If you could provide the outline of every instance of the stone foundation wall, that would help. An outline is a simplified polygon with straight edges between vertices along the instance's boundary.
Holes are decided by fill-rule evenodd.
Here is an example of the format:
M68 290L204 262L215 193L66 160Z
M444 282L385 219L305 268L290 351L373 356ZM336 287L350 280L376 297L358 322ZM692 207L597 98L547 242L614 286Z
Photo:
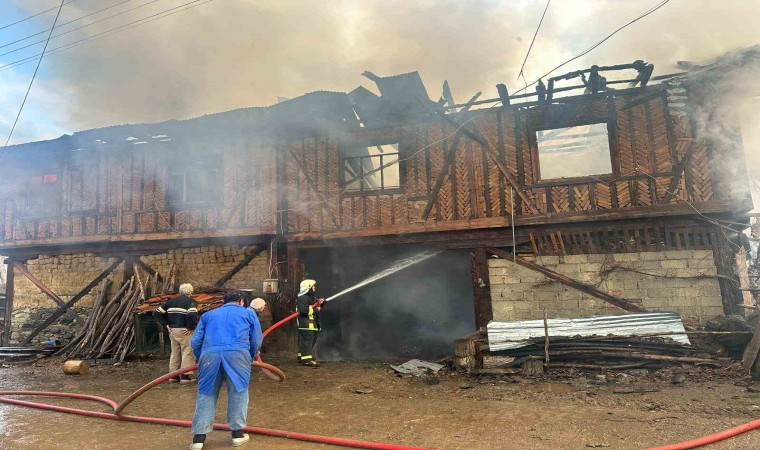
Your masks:
M17 343L22 340L33 330L52 314L57 309L54 307L35 307L26 307L14 308L12 313L11 332L11 342ZM33 340L32 345L42 343L52 339L56 339L62 342L68 342L81 331L82 325L75 321L75 313L85 321L89 315L91 310L90 308L73 308L74 314L70 311L65 314L55 323L50 326Z
M165 253L144 256L140 259L164 276L173 262L177 267L177 283L192 283L197 291L204 286L210 286L246 257L255 248L239 246L206 246L171 250ZM115 258L104 258L92 253L52 256L40 256L25 262L31 273L60 297L63 301L67 301L113 262ZM24 336L58 307L21 273L15 272L15 291L12 325L14 336ZM249 288L261 292L263 280L268 278L269 253L265 250L224 285L228 288ZM40 342L54 338L67 341L72 333L70 318L66 315L40 335ZM85 319L99 291L97 287L77 303ZM119 268L108 277L112 282L110 296L114 295L123 277L123 266ZM18 342L17 338L13 337L12 342Z
M690 250L637 253L575 255L532 258L527 258L574 279L597 286L601 290L640 302L647 309L653 311L676 311L687 321L703 323L713 317L723 314L723 305L712 250ZM494 321L507 321L542 318L545 310L549 318L571 318L598 315L623 314L623 311L596 298L553 281L536 272L508 261L490 259L489 270Z

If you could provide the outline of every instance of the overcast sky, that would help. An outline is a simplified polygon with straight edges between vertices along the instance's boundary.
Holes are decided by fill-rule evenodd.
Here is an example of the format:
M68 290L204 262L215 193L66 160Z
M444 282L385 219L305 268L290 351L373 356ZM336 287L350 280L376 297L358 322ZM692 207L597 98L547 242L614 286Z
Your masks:
M366 70L383 75L419 70L431 97L439 97L443 80L449 79L456 101L466 101L476 90L495 98L495 84L502 82L514 91L518 71L546 2L542 0L482 1L449 0L440 1L384 0L343 1L271 0L204 0L194 3L197 7L45 57L11 143L51 138L81 130L117 124L187 118L241 107L271 105L279 96L292 97L314 90L348 91L361 84L374 90L373 84L359 75ZM674 72L676 60L707 60L732 49L760 44L760 2L749 0L672 0L660 10L629 27L586 56L559 70L557 74L596 64L616 64L642 59L655 64L655 74ZM655 0L553 0L526 65L525 74L530 82L659 2ZM66 0L59 24L119 3L114 8L56 29L57 34L133 8L137 9L51 40L49 50L179 6L192 0ZM7 136L37 62L7 68L1 67L41 52L42 43L0 57L0 136ZM744 138L751 166L760 166L756 143L760 144L760 101L756 98L743 105ZM60 0L0 0L0 26L59 5ZM55 10L18 25L0 29L0 46L51 27ZM16 44L0 47L0 55L46 37L46 33Z

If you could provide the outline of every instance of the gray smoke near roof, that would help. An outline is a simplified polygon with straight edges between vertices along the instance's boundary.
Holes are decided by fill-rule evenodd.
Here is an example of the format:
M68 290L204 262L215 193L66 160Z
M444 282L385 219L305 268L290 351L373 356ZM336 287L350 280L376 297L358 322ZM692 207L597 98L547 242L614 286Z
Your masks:
M433 101L438 99L444 79L449 81L454 98L463 102L475 92L484 91L483 98L496 97L494 85L503 81L513 92L524 83L514 81L544 6L544 2L370 0L366 1L304 2L293 0L217 0L189 10L49 57L42 66L42 76L33 90L14 143L56 137L63 133L123 123L141 123L195 117L214 112L276 103L278 97L292 98L316 90L350 92L360 84L377 93L375 84L359 75L367 71L386 76L418 70ZM744 1L674 0L659 11L629 27L586 56L561 69L556 74L596 64L613 64L641 59L655 64L656 75L678 70L674 63L685 60L701 63L736 48L760 43L760 29L756 25L760 3ZM578 53L653 5L617 0L552 2L524 71L529 82ZM11 119L30 72L29 65L0 73L0 129ZM760 130L757 97L738 105L750 167L760 167ZM181 4L187 0L165 0L52 41L54 47ZM80 0L64 7L61 20L70 20L103 7L102 1ZM14 0L18 7L31 14L58 5L54 0ZM43 29L50 19L43 15L28 24ZM10 41L12 36L2 29L0 41ZM132 6L130 2L111 11L116 12ZM33 48L18 57L35 53Z
M327 6L320 2L239 0L214 2L51 56L43 67L53 78L38 84L39 93L65 92L51 107L58 113L67 132L115 124L181 119L235 108L276 103L277 96L293 97L318 89L348 92L361 83L373 90L373 84L359 76L365 70L384 75L419 70L432 98L437 100L443 80L449 80L455 98L466 99L478 90L495 95L494 84L505 81L513 91L516 75L542 9L542 2L372 1L358 2L336 1ZM655 63L658 73L673 70L675 60L704 60L735 47L760 42L760 34L752 19L760 8L752 2L697 0L673 3L620 34L567 69L642 59ZM552 66L580 52L612 29L641 13L645 6L638 2L594 0L552 4L525 69L529 82ZM55 46L186 2L182 0L162 1L51 42ZM102 2L80 0L64 7L62 20L70 20L102 7ZM31 13L54 5L52 0L16 1L19 7ZM53 137L41 129L29 138ZM44 16L34 22L41 29L46 22Z

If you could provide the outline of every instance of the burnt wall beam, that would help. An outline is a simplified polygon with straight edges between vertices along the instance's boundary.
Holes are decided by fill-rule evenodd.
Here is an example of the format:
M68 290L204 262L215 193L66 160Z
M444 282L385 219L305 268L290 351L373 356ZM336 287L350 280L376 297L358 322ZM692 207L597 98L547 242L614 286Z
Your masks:
M252 251L241 261L225 274L217 281L214 284L215 287L220 288L228 281L232 278L239 272L247 266L259 255L263 252L266 247L264 246L259 246L254 250Z
M600 290L593 286L583 283L551 270L543 266L527 260L519 256L514 256L510 253L505 251L493 248L488 248L487 252L502 259L509 260L529 269L538 272L547 277L575 289L595 297L601 300L611 304L628 312L648 312L644 307L635 304L624 298L616 296Z
M13 268L14 264L13 259L9 258L4 261L8 267L6 279L6 289L5 308L3 318L3 325L2 346L10 346L11 340L11 319L13 308L15 281L14 271Z
M43 283L31 273L26 265L19 261L15 261L12 267L10 265L8 270L18 270L23 275L43 293L60 307L66 303L62 299ZM74 319L80 324L84 324L84 321L78 314L74 313Z

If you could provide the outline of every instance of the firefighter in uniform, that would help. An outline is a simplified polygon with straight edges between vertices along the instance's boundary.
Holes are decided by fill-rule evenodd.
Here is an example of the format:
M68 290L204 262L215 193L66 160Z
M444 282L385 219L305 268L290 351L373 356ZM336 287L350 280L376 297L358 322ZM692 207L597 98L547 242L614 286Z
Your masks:
M296 301L296 309L299 314L297 318L297 323L299 334L299 348L298 359L300 364L314 368L320 367L314 356L314 348L320 327L320 320L319 316L325 299L316 299L316 281L307 279L300 282L300 291Z

